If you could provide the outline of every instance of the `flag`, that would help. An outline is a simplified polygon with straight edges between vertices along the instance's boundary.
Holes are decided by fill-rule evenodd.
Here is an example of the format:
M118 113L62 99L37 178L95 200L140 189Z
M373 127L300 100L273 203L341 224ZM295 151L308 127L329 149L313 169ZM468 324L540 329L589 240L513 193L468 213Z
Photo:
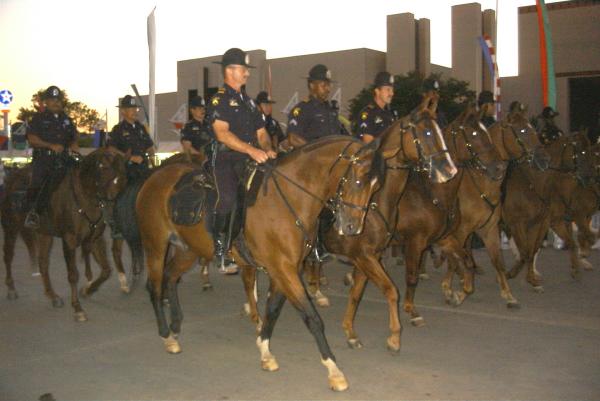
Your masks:
M156 44L156 33L155 18L154 14L156 7L155 7L147 18L147 34L149 53L149 124L150 132L154 140L155 146L158 147L158 134L156 128L156 117L155 94L155 66Z
M296 91L291 98L284 109L282 111L283 114L287 116L295 105L299 103L299 95L297 91Z
M544 0L536 0L536 5L538 20L541 70L542 78L542 82L543 102L545 107L549 106L555 109L556 107L556 85L554 67L552 48L552 43L551 32L548 15Z
M495 102L496 108L496 118L498 119L501 111L500 92L500 79L494 46L491 39L487 34L483 36L478 38L483 54L489 69L490 76L492 80L492 90Z
M187 104L183 103L177 110L173 116L168 121L174 124L176 129L180 130L188 120L188 111Z

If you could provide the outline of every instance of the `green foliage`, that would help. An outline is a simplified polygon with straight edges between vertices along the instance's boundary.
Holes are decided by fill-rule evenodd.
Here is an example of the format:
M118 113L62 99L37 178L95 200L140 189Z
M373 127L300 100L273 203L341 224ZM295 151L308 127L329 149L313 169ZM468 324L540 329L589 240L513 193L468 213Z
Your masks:
M464 108L468 102L475 100L475 92L468 89L468 82L457 80L453 78L443 79L441 74L432 74L426 79L432 79L437 80L440 86L439 90L440 96L438 109L444 112L446 118L449 122L456 118ZM391 106L392 109L397 111L399 116L403 116L407 115L421 103L421 94L424 80L417 72L413 71L405 75L399 75L395 76L394 87L394 95ZM360 111L372 101L373 85L365 88L354 98L349 101L350 119L353 121L357 121Z
M78 101L73 102L69 100L67 93L63 89L63 97L64 111L73 121L79 132L94 132L93 126L100 118L98 112L94 109L92 109L83 103ZM40 89L31 97L32 106L28 108L23 107L19 109L19 113L17 119L21 121L30 121L34 114L42 110L42 103L41 99L45 89Z

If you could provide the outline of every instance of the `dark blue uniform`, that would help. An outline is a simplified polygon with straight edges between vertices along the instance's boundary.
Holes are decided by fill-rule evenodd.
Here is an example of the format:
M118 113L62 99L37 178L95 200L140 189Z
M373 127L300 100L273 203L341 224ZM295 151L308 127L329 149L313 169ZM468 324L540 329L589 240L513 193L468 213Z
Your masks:
M48 111L44 111L34 115L27 129L27 134L31 134L35 135L44 141L54 144L60 144L66 149L77 140L78 134L77 130L71 119L64 113L54 114ZM58 154L47 148L37 148L33 149L32 176L31 189L39 189L45 180L53 170Z
M254 146L258 146L257 130L265 127L265 121L263 115L259 112L253 99L243 92L237 92L226 83L211 99L207 107L207 115L211 126L217 119L229 123L229 130L241 140ZM239 182L243 177L243 171L248 158L246 154L231 150L225 145L219 142L214 164L214 173L218 191L218 200L216 208L217 214L230 213L234 207Z
M198 151L202 151L206 154L204 147L212 142L212 137L210 133L210 129L208 124L204 121L199 121L193 118L187 122L181 131L181 141L189 141L194 149Z
M379 137L396 119L395 114L388 108L380 108L376 103L371 103L361 110L359 117L359 121L357 122L358 128L357 135L361 138L366 134L374 137L375 138Z
M147 132L145 127L137 120L132 124L123 119L121 122L113 127L107 142L107 146L112 146L124 153L130 152L132 156L142 156L144 160L142 164L138 164L131 162L127 162L127 173L128 179L134 180L141 177L149 166L149 156L146 150L154 145L153 141Z
M271 139L272 143L275 143L275 140L277 141L276 143L281 143L285 139L285 135L278 121L271 116L273 115L265 115L265 127Z
M330 135L338 135L342 134L342 127L338 117L338 111L327 102L323 102L313 97L308 100L302 101L293 108L289 115L288 122L287 134L293 133L302 137L309 142Z

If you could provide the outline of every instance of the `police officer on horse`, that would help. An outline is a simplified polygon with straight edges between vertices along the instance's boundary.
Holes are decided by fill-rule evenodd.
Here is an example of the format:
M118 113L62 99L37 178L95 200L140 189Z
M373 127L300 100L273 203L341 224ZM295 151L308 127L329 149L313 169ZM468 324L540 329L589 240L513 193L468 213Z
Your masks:
M359 114L359 118L355 125L359 126L357 134L365 143L369 143L381 135L397 118L396 113L389 108L394 94L394 77L389 73L385 71L378 73L375 78L372 102L362 109Z
M256 103L259 109L263 114L265 118L265 127L270 136L271 141L273 149L277 149L279 144L285 139L285 135L279 123L272 115L272 104L277 103L272 100L268 93L266 91L262 91L258 93L256 99Z
M485 90L479 93L478 100L478 105L481 115L481 121L484 126L488 128L496 122L495 113L495 105L494 96L491 91Z
M243 180L246 163L251 159L260 164L277 157L272 147L269 135L265 128L265 121L254 100L247 95L245 88L250 72L249 56L239 48L231 48L224 53L221 62L224 84L210 100L207 108L208 120L214 133L217 143L216 150L213 156L213 170L218 196L213 225L213 233L215 248L215 255L221 274L236 274L239 268L231 261L225 259L232 242L241 228L241 215L236 211L241 210L243 199L243 189L239 182Z
M184 152L188 152L192 154L207 154L206 149L207 145L212 144L212 137L210 132L210 128L205 118L206 113L205 100L200 96L196 96L189 101L189 109L192 117L185 125L181 131L181 141Z
M535 126L538 131L540 137L540 141L545 145L553 142L557 139L564 135L563 131L559 128L554 120L555 117L559 115L552 107L548 106L543 109L541 114L536 118L535 122Z
M27 138L30 145L34 148L32 165L33 169L31 182L27 198L28 203L31 207L26 217L25 226L29 228L38 228L40 221L39 215L47 206L51 192L57 181L63 177L65 165L60 162L65 160L64 154L69 150L77 152L79 150L78 143L78 132L71 118L63 112L64 100L62 92L57 86L49 86L42 95L44 110L35 114L27 128Z

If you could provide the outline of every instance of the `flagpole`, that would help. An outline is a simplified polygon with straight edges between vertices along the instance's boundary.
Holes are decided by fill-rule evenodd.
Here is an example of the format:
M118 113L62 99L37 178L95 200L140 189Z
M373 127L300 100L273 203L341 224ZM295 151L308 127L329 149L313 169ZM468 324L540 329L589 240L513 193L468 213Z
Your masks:
M154 13L156 9L156 5L148 17L147 22L147 30L149 53L149 119L150 117L149 125L150 131L156 147L158 148L158 133L156 127L156 117L155 94L155 67L156 45L156 32L155 17Z

